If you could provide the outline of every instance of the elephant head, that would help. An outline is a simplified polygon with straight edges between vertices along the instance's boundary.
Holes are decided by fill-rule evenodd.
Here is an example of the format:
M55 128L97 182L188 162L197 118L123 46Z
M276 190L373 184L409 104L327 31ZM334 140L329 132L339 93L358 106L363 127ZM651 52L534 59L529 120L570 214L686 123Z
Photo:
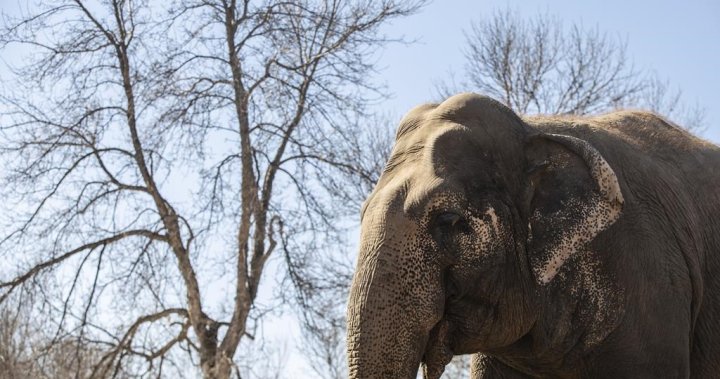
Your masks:
M453 355L500 350L521 340L536 323L539 292L552 283L565 262L617 219L621 211L623 199L615 174L600 153L584 141L572 137L546 134L532 128L505 106L489 98L471 94L452 96L442 103L419 106L404 117L398 129L391 157L375 188L363 205L360 249L348 307L348 358L351 378L415 378L420 363L425 362L425 377L438 378Z

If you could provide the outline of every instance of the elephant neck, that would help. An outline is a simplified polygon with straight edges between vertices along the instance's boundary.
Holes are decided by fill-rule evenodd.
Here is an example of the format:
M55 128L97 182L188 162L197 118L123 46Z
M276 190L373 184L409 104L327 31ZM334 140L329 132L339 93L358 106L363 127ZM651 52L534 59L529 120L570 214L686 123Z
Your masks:
M508 346L483 352L508 366L533 377L585 377L590 363L612 332L618 328L624 314L624 292L605 277L592 252L587 251L568 262L567 268L549 285L538 289L537 318L532 328L522 337Z
M484 353L486 355L517 371L532 377L550 377L557 378L578 377L584 366L583 361L584 349L574 345L570 342L564 343L557 343L553 346L543 346L541 351L536 347L540 344L534 342L533 334L539 333L532 331L514 344L503 348Z

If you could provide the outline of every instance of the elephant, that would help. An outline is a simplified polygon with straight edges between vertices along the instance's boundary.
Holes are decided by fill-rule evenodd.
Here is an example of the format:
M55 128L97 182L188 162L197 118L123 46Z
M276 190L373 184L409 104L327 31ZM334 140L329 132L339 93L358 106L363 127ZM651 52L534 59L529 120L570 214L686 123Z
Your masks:
M362 207L358 258L350 292L347 313L347 357L350 378L415 378L421 365L425 378L438 379L453 355L474 354L475 378L707 378L720 376L720 148L651 113L639 111L619 111L597 116L520 116L501 103L486 96L464 92L436 104L425 104L414 108L400 121L391 155L377 183Z

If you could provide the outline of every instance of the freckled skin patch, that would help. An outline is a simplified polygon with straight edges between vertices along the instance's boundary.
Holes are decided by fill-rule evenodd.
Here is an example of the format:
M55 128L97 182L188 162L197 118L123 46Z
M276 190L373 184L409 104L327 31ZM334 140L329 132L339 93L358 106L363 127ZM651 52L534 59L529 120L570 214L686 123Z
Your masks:
M579 204L570 202L565 206L578 209L583 218L583 222L573 225L567 233L562 235L556 243L550 248L548 253L549 257L547 261L541 265L534 268L539 283L546 286L555 276L566 260L581 249L599 233L605 229L615 221L620 216L620 206L610 204L607 200L596 198L591 201L592 202ZM545 216L534 214L535 222L540 220Z
M587 326L587 331L582 340L585 349L590 349L600 344L612 330L612 326L618 322L623 313L622 305L625 300L624 290L615 283L616 279L604 268L600 259L603 255L593 251L585 251L577 255L574 263L576 278L567 284L571 290L572 297L577 300L583 321Z

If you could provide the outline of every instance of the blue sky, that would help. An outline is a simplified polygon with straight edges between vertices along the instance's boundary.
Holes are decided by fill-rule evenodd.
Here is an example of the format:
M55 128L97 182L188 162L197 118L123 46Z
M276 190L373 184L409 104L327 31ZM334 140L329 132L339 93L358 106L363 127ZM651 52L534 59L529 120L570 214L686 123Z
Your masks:
M564 0L512 1L491 0L485 1L457 0L453 1L435 1L414 16L396 22L385 30L392 36L400 34L419 42L407 46L395 44L386 48L379 62L383 69L380 79L386 83L393 97L383 105L397 119L413 106L434 99L434 84L449 76L452 71L460 74L464 64L462 50L464 43L463 30L468 29L471 22L508 7L526 17L545 12L557 17L567 24L580 23L587 27L596 27L612 36L620 37L627 42L628 55L638 69L653 70L661 77L682 90L684 101L689 104L698 104L705 109L708 128L702 136L715 142L720 142L720 95L720 13L720 0L668 1L629 1L625 0L579 1Z

